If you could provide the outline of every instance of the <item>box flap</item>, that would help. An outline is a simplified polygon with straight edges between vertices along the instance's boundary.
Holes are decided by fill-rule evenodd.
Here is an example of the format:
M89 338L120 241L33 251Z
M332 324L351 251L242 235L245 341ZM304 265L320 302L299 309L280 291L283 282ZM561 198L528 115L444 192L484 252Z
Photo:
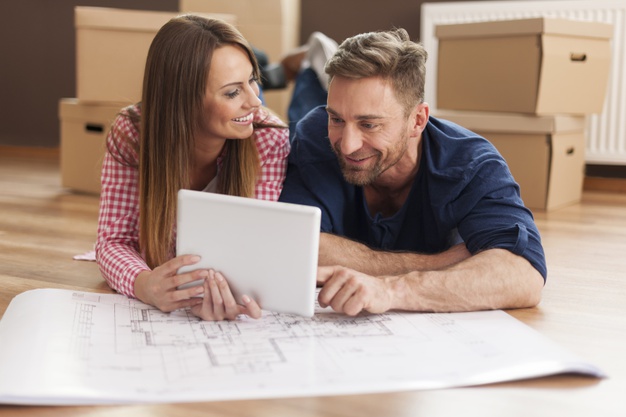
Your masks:
M435 36L441 39L499 36L513 36L548 33L568 36L587 37L607 39L612 37L613 26L606 23L542 17L537 18L508 20L494 20L490 21L458 24L437 25L435 29Z
M300 13L300 1L292 0L227 0L179 0L179 10L186 12L208 12L224 13L236 15L239 24L245 25L252 24L286 26L294 25L299 27Z
M166 23L171 19L185 13L173 12L134 10L98 7L75 6L75 26L77 29L81 28L134 31L147 32L156 32ZM223 20L234 25L236 24L236 17L232 14L208 13L193 13L202 16L219 19Z
M603 108L607 90L611 57L611 50L609 41L596 38L578 38L547 34L541 38L543 57L536 107L536 112L542 114L555 114L559 113L580 114L601 113Z
M568 132L577 132L584 131L586 127L586 116L564 114L556 115L536 115L512 113L471 112L465 111L436 110L433 116L453 122L473 131L480 132L519 133L545 133Z
M516 134L485 133L485 138L490 141L504 158L515 180L519 185L522 198L526 207L533 209L544 209L549 190L548 184L550 173L551 141L545 134L528 134L524 133Z
M437 104L439 108L455 110L531 112L536 106L541 63L541 51L540 44L536 35L521 35L512 37L457 38L439 42L437 73Z
M150 11L130 10L100 7L91 7L77 6L75 9L75 28L110 29L119 29L139 31L156 31L169 20L179 14L174 12L164 12Z
M613 24L591 21L582 21L566 19L545 19L544 21L543 33L548 34L582 37L606 39L612 38L613 32Z
M59 100L58 111L58 116L60 120L80 119L107 120L112 118L123 108L129 105L126 103L104 102L100 103L85 103L75 98L63 98Z
M580 134L567 133L555 135L552 139L551 144L550 171L548 183L548 191L546 203L546 209L548 210L574 203L580 200L583 187L585 164L585 136Z

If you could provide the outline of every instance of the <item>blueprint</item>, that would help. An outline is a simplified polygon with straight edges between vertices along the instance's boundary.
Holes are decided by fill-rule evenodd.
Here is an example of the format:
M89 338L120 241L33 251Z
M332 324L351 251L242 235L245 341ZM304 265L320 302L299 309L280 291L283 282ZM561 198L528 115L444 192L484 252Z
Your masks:
M502 311L444 314L393 313L350 317L318 307L313 318L267 312L258 321L242 316L235 321L203 322L184 309L168 314L125 296L47 289L29 291L14 298L0 323L0 403L33 404L101 404L112 403L201 401L319 395L330 395L440 388L475 385L569 372L577 372L600 377L602 371L559 347Z

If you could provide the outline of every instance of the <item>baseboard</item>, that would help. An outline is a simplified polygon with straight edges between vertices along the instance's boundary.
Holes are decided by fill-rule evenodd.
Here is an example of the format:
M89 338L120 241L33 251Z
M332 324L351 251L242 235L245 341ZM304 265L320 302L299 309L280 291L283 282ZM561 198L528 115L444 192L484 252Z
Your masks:
M597 177L593 177L587 176L584 180L583 190L588 191L598 191L618 193L626 193L626 178L615 178Z
M50 148L46 147L34 147L18 146L0 145L0 155L7 157L29 158L44 159L59 159L60 149L57 147Z
M616 178L626 179L626 165L608 165L590 164L586 164L585 171L586 176L591 177Z

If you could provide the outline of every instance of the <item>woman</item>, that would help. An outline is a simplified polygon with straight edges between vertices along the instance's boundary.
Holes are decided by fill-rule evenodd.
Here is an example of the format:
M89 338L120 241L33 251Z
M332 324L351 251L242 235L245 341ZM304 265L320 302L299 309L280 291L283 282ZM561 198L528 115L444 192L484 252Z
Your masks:
M199 270L179 275L175 272L182 266L196 263L199 259L192 254L175 257L176 196L179 189L193 189L277 201L282 187L289 148L288 131L282 122L260 105L258 84L259 72L255 57L248 43L234 27L222 21L190 15L173 18L158 31L149 49L144 76L142 103L123 109L113 125L107 139L107 151L103 164L96 258L103 277L112 288L123 294L136 298L165 312L189 307L194 314L206 320L234 319L239 313L259 318L262 312L256 302L244 296L244 305L237 305L224 277L213 271ZM177 291L178 285L205 278L204 285Z

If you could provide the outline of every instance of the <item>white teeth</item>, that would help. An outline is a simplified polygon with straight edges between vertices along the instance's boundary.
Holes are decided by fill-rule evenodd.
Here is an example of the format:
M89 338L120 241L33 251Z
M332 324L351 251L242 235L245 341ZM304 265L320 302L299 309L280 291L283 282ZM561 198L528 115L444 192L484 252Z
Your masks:
M239 118L234 118L233 120L237 122L247 122L252 120L253 119L253 115L252 113L247 116Z

